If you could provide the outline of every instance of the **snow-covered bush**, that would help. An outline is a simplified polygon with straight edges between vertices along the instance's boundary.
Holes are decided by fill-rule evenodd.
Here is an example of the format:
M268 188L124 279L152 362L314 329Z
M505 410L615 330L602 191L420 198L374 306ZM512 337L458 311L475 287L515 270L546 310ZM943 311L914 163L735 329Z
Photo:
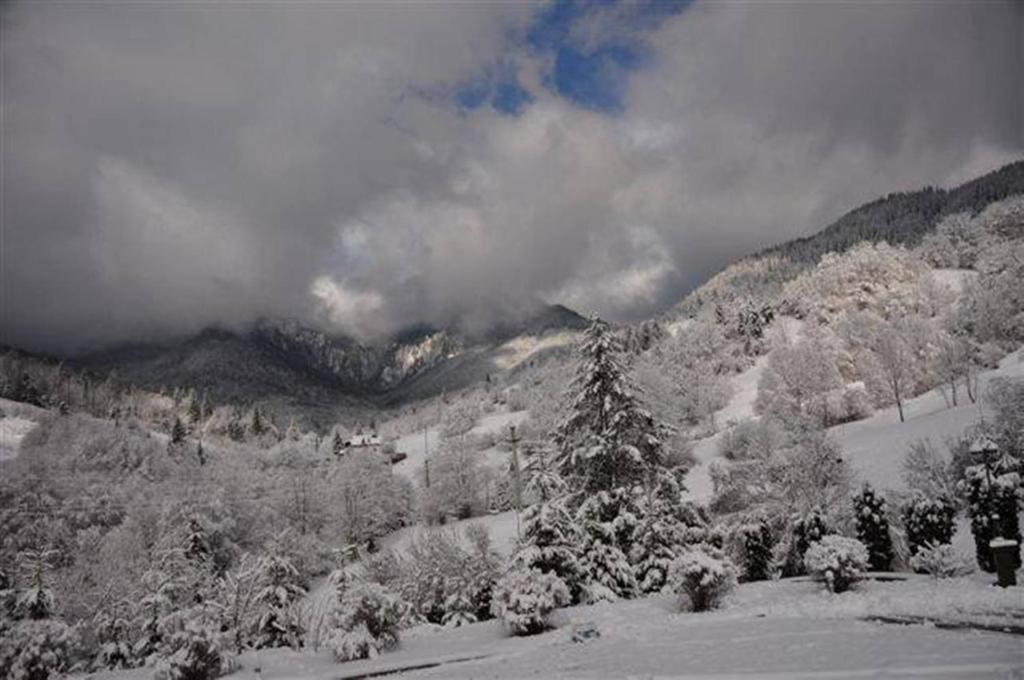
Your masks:
M809 547L804 559L807 570L816 578L824 582L829 591L839 593L846 591L858 580L867 569L869 564L869 554L867 548L858 540L837 535L827 535Z
M946 497L929 498L918 491L906 504L903 509L903 519L908 545L911 555L915 554L926 545L938 545L951 543L955 529L956 505Z
M910 559L910 565L916 572L929 574L936 578L949 578L965 575L973 571L973 566L968 557L956 550L952 545L928 543L919 548Z
M746 419L723 433L719 441L718 450L719 455L729 460L748 460L754 458L766 459L778 450L785 446L787 437L777 422L771 419Z
M888 571L894 558L892 541L889 529L889 524L886 514L886 501L876 494L870 484L865 483L860 493L853 497L853 501L858 538L868 550L870 568L874 571Z
M432 530L417 536L410 545L404 559L400 560L400 577L394 585L411 607L413 615L428 622L454 626L488 618L490 614L490 601L493 585L498 576L500 559L491 547L489 535L484 527L471 524L466 530L464 540L453 530Z
M398 643L400 629L408 612L408 605L384 586L370 582L359 582L345 588L334 616L335 630L330 642L335 658L339 661L374 658L383 650L391 647Z
M492 611L513 635L529 635L541 632L548 627L548 617L555 609L568 605L571 601L569 590L565 583L553 573L543 573L536 569L514 568L497 581L492 602Z
M59 621L51 619L23 620L12 625L9 629L0 631L0 677L12 680L43 680L61 674L69 669L73 661L78 638L76 630Z
M200 615L188 616L184 624L172 634L160 650L155 677L159 680L208 680L218 677L231 669L230 657L222 649L222 636L213 624Z
M683 606L689 606L691 611L698 612L717 608L723 599L736 585L736 569L730 560L719 553L702 548L690 548L683 551L670 568L669 579L672 589L683 601Z
M637 524L637 510L626 490L617 489L610 492L601 491L588 497L577 511L576 518L582 529L582 545L580 555L580 564L583 576L583 600L587 602L611 601L634 596L637 590L635 574L627 556Z

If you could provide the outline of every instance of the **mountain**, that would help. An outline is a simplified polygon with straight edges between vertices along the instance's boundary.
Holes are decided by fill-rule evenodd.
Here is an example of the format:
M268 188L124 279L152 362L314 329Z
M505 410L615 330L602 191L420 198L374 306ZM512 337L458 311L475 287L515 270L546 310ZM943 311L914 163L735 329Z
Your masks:
M218 403L264 402L280 410L303 414L313 421L331 421L339 414L355 414L465 388L514 366L507 361L508 344L583 329L586 319L561 305L545 306L529 315L474 332L455 327L440 329L422 327L411 329L384 342L364 343L345 336L331 335L290 320L265 320L244 331L209 329L191 337L159 343L121 346L69 359L70 366L113 377L118 382L149 390L194 388ZM520 359L557 348L558 343L536 343L538 352L526 352Z
M843 252L862 240L885 241L893 245L914 246L946 216L961 212L977 213L989 204L1016 194L1024 193L1024 161L1018 161L951 189L927 187L917 191L895 193L857 207L813 235L786 242L766 249L758 255L776 254L801 263L816 263L826 252Z

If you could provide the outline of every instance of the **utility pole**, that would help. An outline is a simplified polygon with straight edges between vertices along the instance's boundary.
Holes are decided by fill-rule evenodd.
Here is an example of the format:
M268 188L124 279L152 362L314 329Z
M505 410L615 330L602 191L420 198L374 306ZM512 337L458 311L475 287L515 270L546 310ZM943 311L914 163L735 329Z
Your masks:
M520 515L522 508L522 492L521 477L517 446L521 439L516 433L516 429L515 425L509 425L510 430L509 441L512 448L512 468L514 480L515 499L516 509L516 523L517 539L521 539L520 526Z

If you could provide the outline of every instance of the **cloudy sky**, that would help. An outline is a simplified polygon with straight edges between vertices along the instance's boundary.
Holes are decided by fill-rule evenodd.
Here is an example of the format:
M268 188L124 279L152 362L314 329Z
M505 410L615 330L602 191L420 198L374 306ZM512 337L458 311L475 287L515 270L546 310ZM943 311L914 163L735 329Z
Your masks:
M369 338L416 323L485 318L543 299L621 320L662 310L726 262L759 247L814 231L850 208L890 191L958 183L1022 156L1022 6L1011 2L793 3L612 2L543 4L443 2L343 3L92 3L84 1L5 3L2 12L3 215L2 268L4 341L36 349L67 350L191 332L213 324L237 326L266 315L297 318Z

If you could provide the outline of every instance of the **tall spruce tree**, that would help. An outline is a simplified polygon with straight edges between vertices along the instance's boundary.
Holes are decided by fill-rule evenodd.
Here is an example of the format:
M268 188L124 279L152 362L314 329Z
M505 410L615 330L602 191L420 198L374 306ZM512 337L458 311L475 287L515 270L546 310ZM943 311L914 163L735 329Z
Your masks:
M622 362L623 346L607 324L596 318L586 332L578 353L577 373L569 389L570 407L568 416L557 429L554 436L558 451L558 469L574 488L587 493L635 486L641 484L648 469L663 464L663 440L669 431L666 426L657 422L641 405L637 396L638 390L628 379Z

